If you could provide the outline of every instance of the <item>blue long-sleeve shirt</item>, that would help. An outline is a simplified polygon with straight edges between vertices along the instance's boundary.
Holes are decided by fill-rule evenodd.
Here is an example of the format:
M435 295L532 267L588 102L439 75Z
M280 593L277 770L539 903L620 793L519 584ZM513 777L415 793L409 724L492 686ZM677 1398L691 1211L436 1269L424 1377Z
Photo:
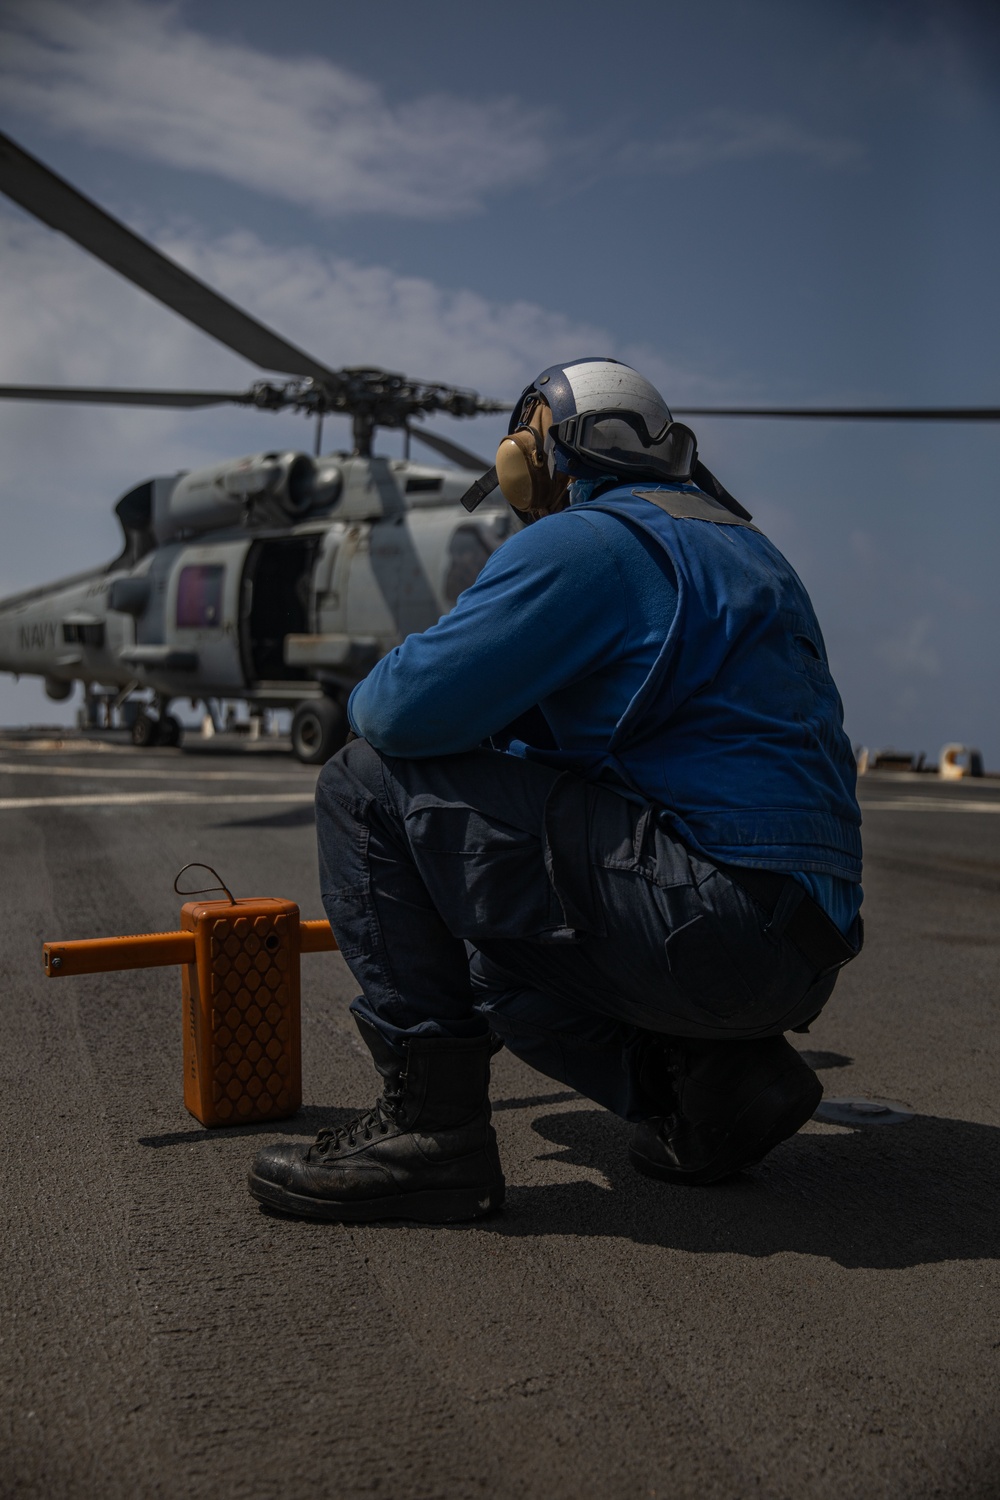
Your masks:
M410 636L386 655L354 690L347 706L352 728L387 755L416 758L456 753L474 748L538 705L556 744L562 750L585 750L606 745L631 701L646 680L663 646L677 607L677 585L664 552L644 534L613 515L570 507L513 535L489 559L475 583L460 596L454 609L428 630ZM849 882L811 873L798 876L841 929L848 931L857 912L859 888Z
M671 623L677 600L676 586L655 555L654 545L612 517L569 509L515 534L488 560L474 585L461 594L454 609L429 630L410 636L381 660L351 695L348 709L353 729L387 754L421 758L469 750L539 703L559 746L573 750L607 742L628 704L649 674Z

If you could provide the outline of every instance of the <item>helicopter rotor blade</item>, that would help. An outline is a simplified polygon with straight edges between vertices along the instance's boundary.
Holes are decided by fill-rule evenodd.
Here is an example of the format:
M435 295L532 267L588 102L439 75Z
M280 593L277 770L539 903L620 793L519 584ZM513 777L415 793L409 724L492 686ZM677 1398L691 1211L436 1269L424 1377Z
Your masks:
M137 286L236 353L264 369L326 381L339 379L332 370L289 342L169 259L0 132L0 191L44 223L67 236Z
M150 407L199 408L231 403L240 404L252 404L253 397L249 393L122 389L87 387L0 385L0 400L11 400Z
M488 467L487 461L477 456L466 449L432 432L425 431L411 425L406 425L405 429L411 438L415 439L455 464L461 469L470 471L481 472Z
M779 408L744 407L672 408L674 414L680 416L717 416L859 420L1000 421L1000 407L937 408L933 407L872 407L850 408L788 407Z

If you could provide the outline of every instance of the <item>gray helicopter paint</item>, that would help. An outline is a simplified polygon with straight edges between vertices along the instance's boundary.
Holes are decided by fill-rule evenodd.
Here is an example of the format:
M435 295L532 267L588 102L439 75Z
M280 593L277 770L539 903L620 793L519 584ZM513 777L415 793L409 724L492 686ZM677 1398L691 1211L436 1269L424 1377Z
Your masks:
M154 481L153 529L158 542L187 538L230 527L270 523L285 526L299 518L332 507L339 498L343 482L341 467L335 460L321 460L296 451L274 451L229 460L167 480Z
M401 515L396 522L371 528L369 535L369 557L371 574L386 603L392 623L393 634L401 638L437 620L442 612L442 603L427 575L411 529ZM354 589L354 599L358 598L358 590Z
M80 584L89 583L105 579L107 572L107 566L92 568L45 585L37 586L0 600L0 617L9 612L13 612L39 600L50 601L56 593Z
M331 455L312 461L319 493L335 498L299 521L281 513L279 497L272 493L252 505L234 507L228 491L214 512L205 499L205 486L187 485L185 505L170 504L186 475L159 476L150 481L150 532L159 542L133 566L113 565L0 601L0 670L43 676L58 696L75 680L121 690L149 688L161 699L241 697L263 706L293 705L332 687L347 691L406 634L431 626L475 578L487 557L518 524L506 506L487 507L471 522L454 504L467 487L468 475L404 461ZM245 638L252 602L245 573L251 547L314 536L317 547L308 578L308 635L287 635L283 655L289 678L259 683L252 678L252 646ZM224 569L220 621L187 628L177 626L177 594L181 572L190 565ZM258 455L213 466L213 475L245 474L263 459L296 455ZM104 646L64 637L76 625L104 629ZM115 582L124 608L111 610L108 593ZM182 522L193 523L194 535L178 535Z
M205 543L183 547L170 573L166 594L166 644L196 655L199 681L214 696L239 693L246 684L240 648L240 622L243 570L252 541L248 536L233 541ZM179 625L178 601L180 580L188 568L222 568L221 613L216 621L195 626Z
M131 621L106 612L109 575L85 575L81 581L49 591L31 591L19 597L21 602L8 601L0 611L0 667L14 673L38 674L55 683L78 680L124 686L131 678L119 659L120 650L131 643ZM67 641L65 626L104 624L104 644L87 641Z
M403 494L386 458L374 458L370 460L368 483L377 490L382 510L383 524L370 528L368 538L368 557L371 576L385 603L391 622L391 634L400 639L436 620L442 611L441 602L428 576L414 542L412 526L407 524L407 511ZM355 585L349 592L349 632L354 624L350 620L352 600L356 610L361 596ZM363 543L358 554L363 554ZM369 633L359 628L361 634Z
M460 594L474 582L489 556L491 551L482 529L474 525L461 526L453 532L448 544L448 565L442 586L442 590L449 607L456 602Z
M449 609L454 605L459 595L475 581L488 558L509 536L523 526L505 504L502 509L492 514L487 510L482 510L475 523L462 524L452 532L447 549L448 565L442 585L442 591Z
M345 529L342 524L332 523L320 540L312 573L309 614L311 623L316 631L324 630L323 619L328 612L335 611L339 604L339 597L334 583L337 561ZM333 619L329 628L336 629L340 627Z
M167 592L169 579L177 560L184 549L179 543L160 547L134 571L133 576L146 576L150 585L149 603L136 622L136 644L147 645L161 643L166 640L166 620Z

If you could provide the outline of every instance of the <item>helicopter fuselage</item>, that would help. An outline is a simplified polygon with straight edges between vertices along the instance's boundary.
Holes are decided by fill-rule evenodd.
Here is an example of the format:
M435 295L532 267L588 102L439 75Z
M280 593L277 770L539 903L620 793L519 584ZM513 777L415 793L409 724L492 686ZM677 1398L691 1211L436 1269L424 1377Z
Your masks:
M305 455L264 455L194 475L151 481L119 501L118 512L126 534L126 553L107 567L0 601L0 671L43 676L50 697L68 698L74 683L130 691L151 690L162 711L172 699L244 699L254 708L295 706L308 698L344 697L378 659L411 632L425 629L451 608L460 592L472 583L491 552L519 525L506 506L482 507L473 520L455 505L471 477L459 470L435 470L403 460L334 456L313 461ZM295 494L287 478L301 459L309 471Z

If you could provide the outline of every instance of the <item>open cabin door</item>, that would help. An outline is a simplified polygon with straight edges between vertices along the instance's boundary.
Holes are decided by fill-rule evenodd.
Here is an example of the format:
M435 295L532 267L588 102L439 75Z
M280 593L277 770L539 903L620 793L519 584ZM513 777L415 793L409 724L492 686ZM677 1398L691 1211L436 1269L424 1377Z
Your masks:
M284 681L309 679L307 668L287 665L284 658L284 641L287 634L304 634L310 631L309 608L311 576L320 536L307 536L263 540L253 543L248 556L243 579L242 641L247 680L256 686Z

